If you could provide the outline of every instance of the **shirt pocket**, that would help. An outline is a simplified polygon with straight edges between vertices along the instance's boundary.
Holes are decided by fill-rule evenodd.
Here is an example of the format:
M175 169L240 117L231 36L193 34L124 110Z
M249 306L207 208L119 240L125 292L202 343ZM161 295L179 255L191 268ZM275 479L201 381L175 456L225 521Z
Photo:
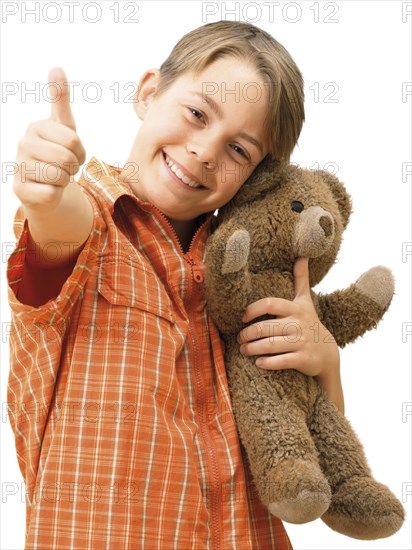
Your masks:
M171 301L161 281L153 270L137 259L133 258L128 259L113 257L104 257L99 269L97 288L100 295L111 304L117 306L123 306L140 309L175 323L175 318Z

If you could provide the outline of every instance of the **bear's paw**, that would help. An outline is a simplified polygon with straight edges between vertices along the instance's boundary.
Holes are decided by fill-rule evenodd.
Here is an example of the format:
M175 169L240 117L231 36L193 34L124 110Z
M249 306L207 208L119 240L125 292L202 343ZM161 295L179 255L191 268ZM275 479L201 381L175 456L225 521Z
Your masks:
M355 286L357 290L374 301L383 309L387 307L391 301L394 293L394 278L390 270L384 266L376 266L367 271L356 281Z

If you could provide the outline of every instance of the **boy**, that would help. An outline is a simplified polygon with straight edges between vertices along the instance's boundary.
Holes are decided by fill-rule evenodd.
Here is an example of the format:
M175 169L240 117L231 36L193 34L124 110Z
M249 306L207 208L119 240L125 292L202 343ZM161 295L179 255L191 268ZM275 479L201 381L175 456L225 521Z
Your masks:
M23 169L16 175L14 189L22 204L16 217L15 230L18 243L8 265L9 296L13 319L8 397L18 456L27 491L26 549L137 548L290 549L291 545L281 522L269 514L258 500L238 439L230 402L219 335L205 309L202 286L204 245L215 210L228 202L267 154L288 161L304 121L302 76L287 51L268 34L250 24L222 20L196 29L183 37L160 68L146 71L140 80L133 107L142 122L124 169L118 169L92 157L76 184L73 176L87 157L76 130L61 69L52 71L48 78L64 91L53 105L51 119L33 123L19 144L17 162ZM306 259L300 259L294 268L296 297L293 302L271 298L251 304L245 312L245 323L267 312L278 316L274 325L265 323L260 331L241 331L239 339L244 354L259 355L262 368L296 368L317 378L343 412L337 346L313 342L310 326L319 321L310 298ZM298 321L303 337L292 345L282 338L283 325ZM40 175L29 181L21 174L37 166ZM47 257L50 246L58 246L58 260Z

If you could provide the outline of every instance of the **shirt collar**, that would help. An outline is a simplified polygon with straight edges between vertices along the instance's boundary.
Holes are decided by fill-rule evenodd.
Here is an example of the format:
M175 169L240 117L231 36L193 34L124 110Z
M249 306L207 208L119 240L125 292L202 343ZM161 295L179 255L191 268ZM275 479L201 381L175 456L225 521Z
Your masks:
M89 162L83 168L79 181L85 188L92 187L94 192L100 195L109 208L111 214L113 214L115 202L122 196L128 195L138 202L144 204L133 192L129 184L119 178L123 168L109 164L92 156Z

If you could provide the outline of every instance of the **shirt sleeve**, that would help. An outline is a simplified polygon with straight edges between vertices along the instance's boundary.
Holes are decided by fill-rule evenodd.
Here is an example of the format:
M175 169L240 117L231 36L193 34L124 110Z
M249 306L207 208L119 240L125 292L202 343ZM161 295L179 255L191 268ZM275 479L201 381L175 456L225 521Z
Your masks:
M7 278L9 303L13 316L18 316L21 322L28 317L32 321L47 318L58 312L59 316L65 317L79 298L87 281L88 277L96 262L102 236L106 227L104 217L97 201L91 193L82 188L82 191L86 193L93 207L93 225L88 238L76 255L67 263L56 268L44 269L36 267L33 261L27 262L26 254L29 235L28 223L21 206L17 210L14 220L13 229L17 241L14 249L7 260Z
M55 267L44 268L39 266L35 261L24 261L22 268L22 275L21 280L15 292L17 297L21 303L35 307L39 307L48 301L58 296L63 285L72 272L77 261L77 259L85 244L76 253L71 255L70 259L66 262Z

